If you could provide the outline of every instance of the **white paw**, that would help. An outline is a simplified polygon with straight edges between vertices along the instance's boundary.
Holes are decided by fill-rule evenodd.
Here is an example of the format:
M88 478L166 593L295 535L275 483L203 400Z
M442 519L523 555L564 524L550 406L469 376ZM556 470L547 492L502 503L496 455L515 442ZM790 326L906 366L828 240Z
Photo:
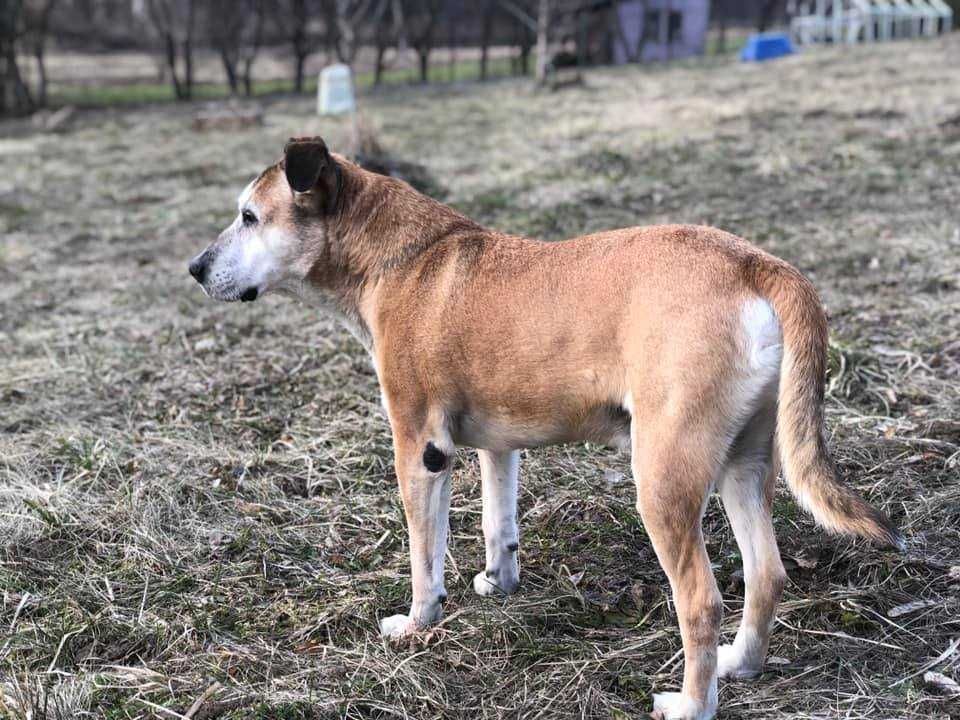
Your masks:
M380 620L380 631L383 638L390 640L399 640L415 632L417 628L416 625L408 615L395 615Z
M711 720L714 716L715 708L701 709L693 699L678 692L654 694L654 716L664 720Z
M732 644L726 644L718 647L717 654L717 674L719 678L736 679L740 680L754 678L760 674L760 667L747 662L743 652Z
M481 596L501 596L514 593L519 583L518 579L514 578L510 578L506 580L501 580L498 572L489 577L487 573L488 572L484 571L476 574L473 580L473 586L476 593Z

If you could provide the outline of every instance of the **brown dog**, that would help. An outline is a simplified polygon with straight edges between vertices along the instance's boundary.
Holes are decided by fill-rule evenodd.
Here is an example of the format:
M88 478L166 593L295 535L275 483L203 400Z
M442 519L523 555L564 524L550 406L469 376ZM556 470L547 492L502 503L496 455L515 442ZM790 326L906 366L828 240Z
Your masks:
M473 580L478 594L511 593L518 584L516 501L519 449L583 439L631 448L639 512L673 591L686 657L682 692L655 695L655 708L664 718L712 718L717 705L717 676L750 677L762 668L775 608L785 579L770 516L778 458L797 500L827 529L899 546L900 535L882 515L840 485L823 436L823 388L827 334L825 313L811 284L790 265L721 230L687 226L629 228L551 244L493 232L398 181L370 173L329 152L320 138L300 138L288 143L282 161L268 168L241 193L237 220L190 264L190 271L213 299L249 301L278 290L337 314L373 357L393 433L396 468L410 535L413 598L410 613L381 621L383 635L399 638L439 619L443 600L451 463L457 444L479 449L487 568ZM733 644L717 647L722 605L702 537L701 519L709 494L718 489L742 554L746 587L744 617Z

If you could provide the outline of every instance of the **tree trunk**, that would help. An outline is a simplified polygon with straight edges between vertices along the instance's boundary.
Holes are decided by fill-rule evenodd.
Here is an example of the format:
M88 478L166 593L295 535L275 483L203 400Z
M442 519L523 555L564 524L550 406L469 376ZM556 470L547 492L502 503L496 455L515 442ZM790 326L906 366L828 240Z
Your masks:
M294 91L301 94L304 89L305 62L310 53L309 40L307 33L307 27L310 15L306 0L288 0L278 12L278 16L283 18L282 28L291 47L294 63ZM335 31L335 19L325 15L325 24L328 30L327 35L328 45L332 39L330 35ZM329 10L329 6L324 3L324 8Z
M453 83L456 79L456 64L457 60L456 45L456 26L452 11L449 16L448 25L448 60L449 82Z
M48 100L48 80L45 62L45 47L50 18L57 0L46 0L40 14L38 23L34 31L34 54L38 76L36 99L38 107L46 107Z
M520 74L527 77L530 73L530 56L532 49L532 44L526 43L521 47L520 62Z
M192 42L188 39L182 45L182 56L184 67L184 75L182 84L184 91L184 99L191 99L193 94L193 74L192 51Z
M8 111L15 112L10 84L12 74L9 65L9 57L8 46L12 47L15 39L15 30L20 10L17 1L0 5L0 116L5 115ZM15 61L15 51L13 55Z
M9 0L0 4L0 114L27 114L35 108L29 89L23 79L17 62L16 45L20 23L20 14L22 10L22 3L18 0Z
M537 22L537 65L536 78L537 82L542 84L546 82L548 59L547 55L549 47L548 37L550 20L549 15L549 0L539 0L539 8Z
M336 3L335 16L337 31L337 38L334 45L339 61L352 67L363 39L360 34L363 27L362 23L369 20L371 25L378 28L386 9L386 2L382 0L374 11L374 16L368 19L365 13L371 9L369 4L361 3L351 8L346 4Z
M189 0L187 27L184 42L182 48L184 67L184 84L186 92L186 98L189 99L193 96L194 73L193 60L193 41L195 4L193 0Z
M265 9L262 0L256 0L254 4L254 31L249 45L244 47L240 56L242 63L242 80L245 95L250 98L253 94L252 79L252 69L263 39L263 30Z
M239 91L239 82L236 67L236 61L225 47L221 47L219 52L231 95L237 95Z
M306 30L301 21L305 22L305 17L297 17L298 24L293 36L293 47L295 62L295 76L294 89L296 93L302 93L304 90L305 68L305 63L309 53L307 46Z
M429 81L429 58L431 50L431 47L418 46L416 50L418 57L420 82L426 85Z
M387 48L386 43L378 42L376 50L376 55L373 82L374 86L379 86L382 84L385 56Z
M35 104L27 86L24 82L17 63L15 49L12 42L7 49L6 64L4 75L4 101L1 105L14 115L27 114L35 110Z
M481 52L480 61L479 78L482 82L488 79L489 46L492 32L494 2L487 0L484 7L484 12L482 20L481 41Z
M177 62L177 55L175 41L172 34L166 33L164 37L165 53L175 98L178 100L184 99L184 94L179 79L176 66Z
M48 85L47 76L44 58L44 46L42 38L37 41L34 49L34 53L38 75L38 80L36 92L36 99L37 107L47 107L47 89Z
M301 51L296 54L295 59L295 76L294 91L301 94L304 90L304 83L305 63L307 55Z
M252 80L252 68L254 60L254 56L248 56L243 60L242 80L245 96L250 97L253 95Z
M577 33L576 45L577 65L584 68L588 63L588 55L589 49L588 47L589 39L586 16L582 13L576 13Z

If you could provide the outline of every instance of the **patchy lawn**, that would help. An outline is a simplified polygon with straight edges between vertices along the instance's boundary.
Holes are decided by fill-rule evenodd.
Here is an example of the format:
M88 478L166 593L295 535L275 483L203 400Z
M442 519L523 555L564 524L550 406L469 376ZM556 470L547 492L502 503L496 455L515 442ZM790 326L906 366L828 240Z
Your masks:
M521 488L521 592L501 602L474 597L468 581L483 562L478 468L473 452L462 451L455 471L446 622L409 647L392 650L378 639L377 618L407 609L409 587L405 531L375 377L359 345L327 319L285 300L227 306L207 300L186 272L186 261L232 219L237 192L296 134L320 133L343 148L347 124L313 116L313 98L269 102L265 126L226 134L192 132L192 108L160 107L81 114L60 134L41 134L10 124L0 144L0 717L41 718L588 717L634 717L649 711L652 691L679 687L681 643L666 584L637 517L626 455L594 446L567 446L523 453ZM721 683L722 718L957 718L960 702L923 678L930 669L959 682L960 597L960 35L943 40L818 50L763 66L726 65L590 71L584 87L536 95L524 81L390 91L362 98L365 115L396 156L425 165L444 199L492 226L554 239L615 226L677 221L710 223L738 233L796 264L814 279L833 318L828 425L842 474L905 529L910 547L903 556L823 535L782 491L775 521L790 577L765 672L758 681ZM704 526L727 607L724 632L732 638L744 597L737 549L720 507L711 502Z

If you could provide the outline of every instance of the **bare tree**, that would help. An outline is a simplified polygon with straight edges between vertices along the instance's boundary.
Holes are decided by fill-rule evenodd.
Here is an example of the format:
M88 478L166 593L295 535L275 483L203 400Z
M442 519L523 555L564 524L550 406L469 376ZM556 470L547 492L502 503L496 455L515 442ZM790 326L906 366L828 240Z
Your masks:
M306 60L312 52L312 44L309 34L309 23L313 14L313 7L309 0L281 0L273 9L273 16L281 32L287 39L291 46L294 58L294 91L300 93L304 88L304 71Z
M548 0L539 0L536 13L531 8L520 3L515 0L499 0L500 6L516 19L518 23L521 69L524 75L528 73L529 55L532 48L531 37L536 37L538 50L537 69L537 81L543 83L546 79L546 72L548 60L547 53L549 48L550 10L550 4Z
M372 21L375 23L380 21L386 9L386 3L381 0L327 0L326 4L328 8L328 25L335 27L334 48L338 59L345 64L352 65L360 46L358 38L361 23L371 19L370 14L376 3L376 8L379 12L379 16Z
M255 17L252 32L247 36L248 41L241 45L240 57L242 65L241 76L245 95L249 97L252 93L252 67L260 48L263 38L265 11L263 0L252 0L255 7Z
M206 26L211 45L218 51L232 95L238 93L242 82L246 96L252 95L252 66L258 53L263 36L264 12L264 0L209 0L206 4Z
M403 8L400 0L381 0L374 14L373 21L373 36L376 53L374 72L374 85L379 86L382 82L387 49L392 45L397 46L397 56L402 55L406 48L406 41Z
M17 49L18 41L23 31L22 18L23 4L22 0L8 0L0 5L0 114L20 114L28 112L33 109L33 100L22 77L17 60Z
M34 102L37 107L45 107L47 103L47 93L48 82L45 61L45 49L50 23L50 19L58 0L36 0L32 2L28 0L24 6L25 37L35 60L37 71L37 82Z
M482 7L481 28L481 39L480 37L481 48L479 72L479 79L484 82L488 77L489 49L493 27L493 22L497 5L496 0L485 0Z
M517 32L518 60L519 65L518 70L519 74L525 76L530 75L530 57L532 53L536 36L535 32L525 24L519 22L516 27Z
M0 114L26 114L47 104L47 75L45 63L45 49L50 26L50 19L58 0L4 0L0 5ZM32 89L21 71L19 58L27 54L32 55L36 63L37 85Z
M719 30L715 50L715 54L722 54L726 52L727 47L727 15L725 3L718 3L715 11L719 26Z
M409 31L410 43L418 56L419 76L420 82L425 83L429 82L429 57L434 47L436 31L444 4L441 0L417 0L407 3L406 18L406 26Z
M447 37L448 59L447 63L449 72L448 81L452 83L456 81L457 51L457 30L461 20L461 6L457 3L446 3L445 13L446 19Z
M193 73L193 48L197 9L195 0L147 0L147 9L150 20L162 43L175 96L179 101L192 98L194 78Z

